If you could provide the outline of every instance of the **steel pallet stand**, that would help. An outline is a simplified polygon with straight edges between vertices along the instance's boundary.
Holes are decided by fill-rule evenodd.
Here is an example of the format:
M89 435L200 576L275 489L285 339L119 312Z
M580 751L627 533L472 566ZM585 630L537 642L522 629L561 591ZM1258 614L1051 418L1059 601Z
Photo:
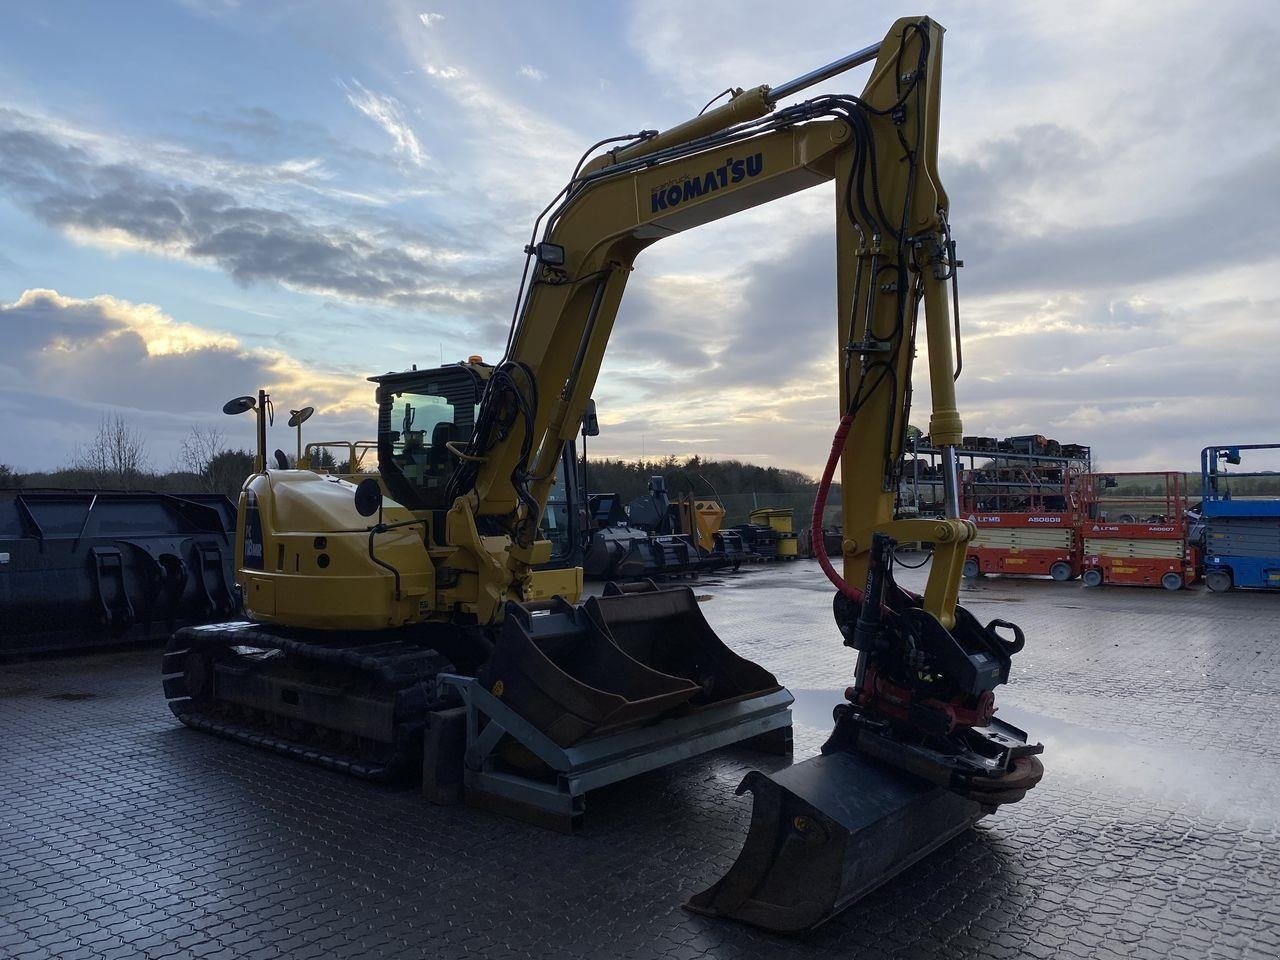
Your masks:
M466 735L463 765L463 797L471 805L569 833L582 824L586 792L726 746L749 740L758 749L785 754L791 753L792 696L785 688L757 697L713 705L694 713L665 719L563 748L497 698L474 678L443 673L439 678L443 686L456 691L464 702ZM509 735L550 768L546 776L526 776L503 766L496 752L501 741Z

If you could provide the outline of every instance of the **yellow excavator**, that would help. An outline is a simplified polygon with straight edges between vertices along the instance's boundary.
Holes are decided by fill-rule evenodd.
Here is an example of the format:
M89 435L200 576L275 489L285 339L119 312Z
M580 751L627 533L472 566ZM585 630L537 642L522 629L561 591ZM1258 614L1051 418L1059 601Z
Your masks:
M772 774L750 773L739 789L755 796L744 852L723 879L688 902L691 909L779 930L801 930L823 921L1003 804L1020 800L1041 778L1040 745L995 717L994 688L1007 680L1023 633L1002 620L983 625L957 603L962 564L975 526L959 516L955 448L963 437L954 391L959 328L954 308L958 262L937 162L943 28L916 16L896 21L884 40L785 84L733 90L729 101L673 128L602 140L591 148L535 223L504 354L499 359L377 377L379 474L357 485L306 471L263 468L246 480L240 500L237 569L248 620L179 631L164 654L164 690L174 713L188 725L355 774L387 778L421 767L424 793L441 803L457 799L567 830L581 820L587 791L733 742L789 751L791 696L772 674L729 650L702 617L691 590L611 587L583 602L581 568L548 569L547 506L595 384L628 278L641 251L666 237L823 183L835 182L837 304L834 374L839 387L839 418L812 519L814 548L835 589L834 621L852 657L845 696L822 754ZM945 453L947 518L893 519L922 305L932 405L928 434ZM922 596L893 579L897 542L927 543L934 558ZM843 535L840 571L822 551L821 514L839 462ZM806 88L867 62L874 65L861 95L824 95L781 107Z

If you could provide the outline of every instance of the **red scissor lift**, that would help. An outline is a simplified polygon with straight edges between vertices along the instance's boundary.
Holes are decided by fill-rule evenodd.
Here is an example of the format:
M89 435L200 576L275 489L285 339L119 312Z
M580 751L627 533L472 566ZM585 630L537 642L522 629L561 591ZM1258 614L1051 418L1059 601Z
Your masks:
M1083 583L1090 587L1112 584L1155 587L1160 586L1175 592L1197 581L1200 564L1199 549L1190 541L1189 503L1184 476L1176 472L1125 472L1088 475L1084 486L1090 503L1081 529L1084 560Z
M983 574L1018 575L1047 575L1060 582L1080 578L1083 569L1079 522L1085 514L1080 481L1086 474L1079 464L1068 457L1032 456L1020 461L1004 457L985 467L967 470L962 476L963 510L978 527L977 537L971 542L964 567L964 575L971 578Z

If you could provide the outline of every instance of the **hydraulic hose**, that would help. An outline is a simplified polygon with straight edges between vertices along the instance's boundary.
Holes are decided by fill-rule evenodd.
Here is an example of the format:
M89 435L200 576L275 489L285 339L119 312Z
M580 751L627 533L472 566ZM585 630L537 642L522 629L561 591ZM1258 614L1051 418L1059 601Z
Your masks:
M847 414L842 417L833 439L831 450L815 498L810 529L812 549L823 571L839 592L854 602L861 603L863 595L862 591L848 584L835 569L826 552L822 526L826 502L836 465L839 461L848 434L853 422L853 414Z

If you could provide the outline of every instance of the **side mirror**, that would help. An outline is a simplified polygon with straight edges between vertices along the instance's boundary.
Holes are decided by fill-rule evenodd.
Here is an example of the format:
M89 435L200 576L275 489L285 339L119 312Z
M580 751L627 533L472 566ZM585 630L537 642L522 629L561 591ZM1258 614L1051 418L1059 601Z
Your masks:
M356 510L363 517L370 517L381 511L383 498L378 481L372 478L366 478L357 485L354 496Z
M589 399L582 420L582 432L583 436L592 437L599 436L600 430L596 410L596 405L594 399Z

